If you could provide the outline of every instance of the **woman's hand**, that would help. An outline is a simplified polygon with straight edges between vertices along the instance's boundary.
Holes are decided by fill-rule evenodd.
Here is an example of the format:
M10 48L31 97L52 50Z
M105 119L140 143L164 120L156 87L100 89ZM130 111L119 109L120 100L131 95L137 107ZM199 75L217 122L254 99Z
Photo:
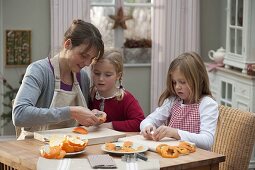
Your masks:
M103 124L106 120L107 114L104 112L97 109L93 109L92 111L96 116L99 120L99 121L98 125Z
M144 138L149 139L153 139L152 136L152 135L156 129L156 127L152 125L149 125L147 126L143 129L142 130L140 133L142 134Z
M85 108L81 106L70 106L71 117L79 122L79 124L83 125L87 127L99 124L99 120L92 111L87 108Z
M156 141L158 141L165 137L174 138L178 140L180 139L180 137L178 133L178 130L169 126L161 126L157 128L152 135L152 139Z

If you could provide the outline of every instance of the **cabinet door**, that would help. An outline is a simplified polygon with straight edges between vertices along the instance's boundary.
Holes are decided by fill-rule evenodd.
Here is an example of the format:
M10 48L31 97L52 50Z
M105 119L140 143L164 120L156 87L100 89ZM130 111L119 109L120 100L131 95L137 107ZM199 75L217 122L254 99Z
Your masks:
M210 88L212 95L218 103L220 101L220 97L218 96L220 96L219 87L219 82L217 76L218 75L214 72L208 72L208 75L210 84Z
M234 85L233 94L233 106L234 106L239 109L245 111L251 111L251 107L250 109L252 99L251 94L252 96L251 86L243 82L236 81Z
M220 98L220 104L225 105L231 107L237 108L244 111L249 111L251 110L250 106L253 99L251 97L252 93L251 88L249 85L238 81L238 80L225 77L221 77L220 82L221 91Z
M220 79L220 104L225 105L231 107L233 106L233 92L234 82L230 79L226 78L228 77L221 76Z

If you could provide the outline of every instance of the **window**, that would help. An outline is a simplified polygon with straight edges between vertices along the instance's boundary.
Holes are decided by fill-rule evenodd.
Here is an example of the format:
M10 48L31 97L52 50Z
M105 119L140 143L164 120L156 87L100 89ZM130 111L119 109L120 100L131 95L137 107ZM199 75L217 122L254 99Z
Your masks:
M242 55L242 41L243 23L243 0L233 0L232 2L231 0L231 5L230 24L229 28L230 30L230 38L231 36L230 45L230 52Z
M106 47L110 47L123 48L124 55L126 62L141 63L145 63L150 62L151 52L151 18L152 0L91 0L91 7L90 14L91 22L96 26L97 26L102 34L104 42ZM133 56L137 48L142 48L143 52L142 52L149 60L139 56L139 62L128 58L128 48L132 48L132 55L129 57ZM118 25L119 24L115 21L122 17L122 23ZM150 53L146 53L147 50ZM141 55L141 51L140 54L135 55ZM117 25L117 27L113 27Z

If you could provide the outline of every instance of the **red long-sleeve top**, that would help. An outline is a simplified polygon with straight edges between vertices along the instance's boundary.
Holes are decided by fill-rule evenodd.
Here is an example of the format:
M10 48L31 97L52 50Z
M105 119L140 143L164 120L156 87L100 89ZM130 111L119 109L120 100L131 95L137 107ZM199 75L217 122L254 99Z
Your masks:
M107 122L112 122L113 128L118 131L135 132L136 132L140 131L139 127L141 122L145 117L144 118L144 113L139 103L133 95L129 92L125 90L125 94L122 100L120 101L119 102L116 98L106 99L105 100L104 107L104 111L107 115L106 123ZM89 107L92 111L92 109L98 109L99 111L99 107L101 100L97 100L95 97L92 102L91 100L89 106Z

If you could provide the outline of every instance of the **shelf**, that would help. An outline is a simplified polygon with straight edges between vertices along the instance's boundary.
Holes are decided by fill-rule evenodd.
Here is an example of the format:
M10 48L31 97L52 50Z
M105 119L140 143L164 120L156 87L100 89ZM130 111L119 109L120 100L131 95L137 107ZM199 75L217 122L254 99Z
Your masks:
M243 71L242 70L237 68L230 68L220 67L216 67L215 70L218 70L228 73L241 77L247 78L253 80L255 80L255 76L246 74L241 72ZM211 64L215 64L213 63L205 63L205 65L208 69L208 66ZM211 72L213 72L212 70Z
M151 67L151 64L149 63L140 63L142 64L138 63L140 64L124 64L124 67L128 68L129 67Z

